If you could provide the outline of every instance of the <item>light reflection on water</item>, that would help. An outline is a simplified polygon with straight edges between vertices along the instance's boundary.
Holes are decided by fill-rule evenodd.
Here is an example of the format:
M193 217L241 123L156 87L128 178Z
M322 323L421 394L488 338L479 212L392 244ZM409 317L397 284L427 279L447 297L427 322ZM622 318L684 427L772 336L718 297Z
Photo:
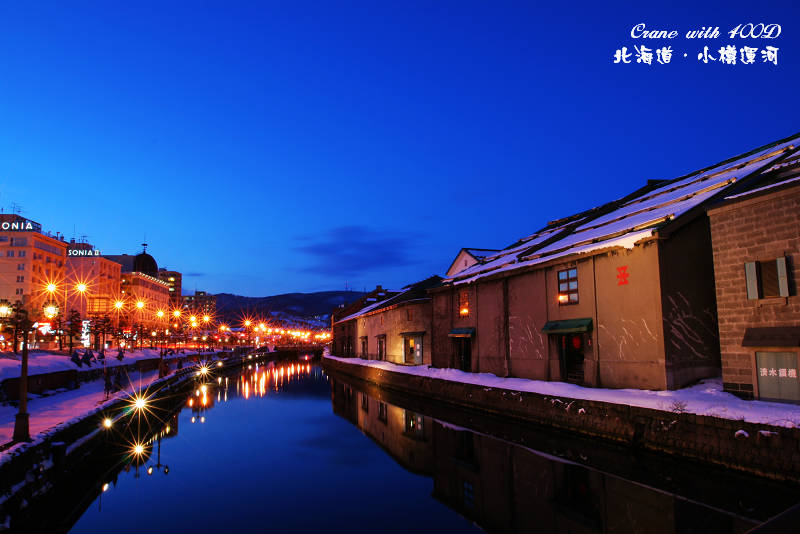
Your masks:
M71 532L201 531L206 530L230 531L247 530L283 532L302 532L330 530L373 533L378 526L383 532L470 531L475 527L431 498L432 481L406 471L365 436L331 413L331 392L328 378L321 367L306 361L266 364L248 363L235 374L216 369L195 383L182 402L181 411L162 421L156 433L140 443L129 443L124 467L97 481L94 500L73 526ZM417 512L412 515L402 512L408 505ZM142 445L140 453L131 452L136 445Z
M397 533L475 531L478 527L490 532L682 533L689 532L740 534L800 499L798 489L717 472L604 446L600 443L459 410L394 393L336 375L329 378L319 365L299 361L264 364L249 362L237 370L212 367L195 377L190 389L162 406L143 392L144 403L132 397L130 411L102 429L117 437L110 455L99 452L68 481L69 487L32 514L44 518L23 531L64 532L220 531L293 532L332 531Z

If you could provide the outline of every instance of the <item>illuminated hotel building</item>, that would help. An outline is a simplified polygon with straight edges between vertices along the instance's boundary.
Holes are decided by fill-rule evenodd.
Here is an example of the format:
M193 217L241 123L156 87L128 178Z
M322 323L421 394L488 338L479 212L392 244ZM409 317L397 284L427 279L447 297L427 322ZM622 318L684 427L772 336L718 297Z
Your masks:
M67 244L60 238L43 232L40 224L15 214L0 214L0 298L12 303L19 300L28 305L31 311L41 310L46 302L54 301L63 303L63 284L65 277ZM49 294L46 288L48 284L54 284L55 290ZM61 299L57 296L61 291Z
M121 264L104 257L91 244L78 242L73 239L69 243L67 251L66 273L67 277L67 311L77 310L83 318L94 316L112 315L115 311L114 303L121 295Z
M125 305L126 315L134 322L146 324L156 324L158 320L156 316L157 311L168 311L171 306L171 301L168 283L160 279L157 263L152 256L144 251L136 256L124 255L108 255L103 257L121 264L121 275L120 292ZM142 308L137 307L139 302L143 303Z
M160 279L168 284L171 299L173 307L178 308L181 306L182 277L182 273L175 271L171 271L161 267L158 272L158 277Z

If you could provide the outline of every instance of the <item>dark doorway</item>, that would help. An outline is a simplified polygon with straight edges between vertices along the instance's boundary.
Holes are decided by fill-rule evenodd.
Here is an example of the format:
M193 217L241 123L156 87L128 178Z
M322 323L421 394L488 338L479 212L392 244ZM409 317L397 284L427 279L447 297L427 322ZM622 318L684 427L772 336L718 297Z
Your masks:
M560 349L562 372L562 379L567 382L582 384L584 381L584 335L580 333L559 335L558 338Z
M472 371L471 360L471 337L455 337L453 340L457 367L463 371L470 372Z
M385 356L385 350L386 340L385 336L379 336L377 340L378 348L377 360L384 360Z

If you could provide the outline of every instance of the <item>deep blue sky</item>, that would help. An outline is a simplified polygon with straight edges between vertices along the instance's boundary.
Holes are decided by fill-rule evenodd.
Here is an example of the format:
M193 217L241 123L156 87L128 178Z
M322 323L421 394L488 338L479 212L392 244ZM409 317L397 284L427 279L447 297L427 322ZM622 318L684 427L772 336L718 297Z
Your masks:
M689 2L682 9L660 2L570 3L555 8L526 3L480 2L322 2L135 3L128 5L6 2L0 4L0 206L21 205L24 215L42 223L46 230L86 236L105 253L136 253L145 235L158 264L184 272L184 288L255 295L352 287L399 286L445 270L461 246L500 248L542 226L545 222L626 194L650 178L671 178L799 131L800 11L795 2ZM670 65L612 64L615 49L636 44L628 32L639 21L654 29L678 29L678 39L646 42L651 47L671 45L675 53ZM778 66L703 64L694 59L706 44L713 52L728 44L778 47ZM782 36L774 40L729 40L726 30L748 21L781 23ZM720 39L690 42L682 35L700 25L721 26Z

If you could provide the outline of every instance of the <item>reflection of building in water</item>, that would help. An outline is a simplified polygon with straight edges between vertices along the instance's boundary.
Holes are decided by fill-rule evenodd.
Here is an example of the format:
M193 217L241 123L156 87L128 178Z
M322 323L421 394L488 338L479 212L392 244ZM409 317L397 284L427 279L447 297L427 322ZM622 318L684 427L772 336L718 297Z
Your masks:
M399 463L408 470L416 473L433 475L433 449L431 440L432 420L414 412L372 398L362 392L357 392L358 403L357 416L357 426L369 437L382 447Z
M358 427L358 408L355 392L351 386L340 381L331 379L332 404L333 412L354 424Z
M747 531L753 524L647 487L573 463L559 461L517 445L436 422L432 429L435 457L433 496L490 532L554 532L585 533L640 532L669 534L690 531L735 533Z
M457 427L373 398L345 383L331 378L333 411L350 421L376 442L407 470L433 477L433 497L489 532L596 533L634 533L675 534L685 532L710 532L731 534L745 532L756 523L724 513L682 497L574 463L559 460L512 443Z

